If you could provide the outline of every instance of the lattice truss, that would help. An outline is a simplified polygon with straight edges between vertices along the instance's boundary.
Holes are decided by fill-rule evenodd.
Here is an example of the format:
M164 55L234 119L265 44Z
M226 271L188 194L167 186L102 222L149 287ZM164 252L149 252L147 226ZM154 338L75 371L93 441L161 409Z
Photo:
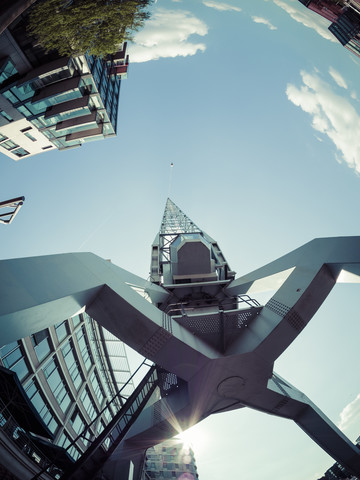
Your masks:
M201 229L195 225L193 221L188 217L168 198L165 209L160 229L159 243L161 256L161 261L170 262L170 245L177 236L182 233L202 233Z

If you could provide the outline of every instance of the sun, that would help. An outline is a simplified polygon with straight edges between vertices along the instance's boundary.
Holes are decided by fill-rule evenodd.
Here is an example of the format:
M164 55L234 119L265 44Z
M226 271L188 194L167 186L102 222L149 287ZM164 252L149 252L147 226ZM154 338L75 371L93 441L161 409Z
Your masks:
M175 438L179 438L184 444L184 448L191 448L197 454L206 448L207 440L206 436L203 431L203 429L200 425L196 425L178 434Z

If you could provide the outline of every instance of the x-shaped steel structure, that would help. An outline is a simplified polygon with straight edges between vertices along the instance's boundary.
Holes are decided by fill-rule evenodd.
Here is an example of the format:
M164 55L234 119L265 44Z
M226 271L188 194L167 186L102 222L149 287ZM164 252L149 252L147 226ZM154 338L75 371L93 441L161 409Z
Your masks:
M274 415L294 420L308 435L335 459L355 475L360 476L360 451L304 394L274 373L273 366L276 360L301 332L319 308L337 281L360 282L360 236L316 239L263 267L236 279L217 243L191 221L172 201L168 199L161 228L152 246L151 277L145 280L90 253L76 253L0 261L0 319L1 343L5 344L61 321L84 309L103 326L135 350L162 367L168 372L169 394L146 407L109 463L108 471L116 470L116 464L194 424L214 413L249 407ZM261 306L248 295L265 289L272 289L276 292L265 305Z

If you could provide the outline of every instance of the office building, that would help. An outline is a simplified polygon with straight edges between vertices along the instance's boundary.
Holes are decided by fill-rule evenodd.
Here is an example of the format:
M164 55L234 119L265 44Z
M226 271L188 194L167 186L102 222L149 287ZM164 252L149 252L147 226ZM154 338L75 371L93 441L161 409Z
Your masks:
M126 77L129 60L126 51L126 42L122 45L116 54L105 59L86 54L75 57L61 57L55 52L46 53L26 31L26 15L20 17L0 35L0 152L15 160L56 149L63 150L80 146L85 142L116 136L121 78Z
M329 29L331 32L338 40L343 46L356 55L360 58L360 13L352 9L348 8L339 16L337 20L330 25Z
M60 473L86 450L93 437L100 434L133 390L124 344L100 326L84 312L51 327L0 348L1 381L0 404L0 471L5 479L5 473L19 480L30 479L44 467L51 465L48 459L54 460L54 464L42 478L59 478ZM9 369L16 373L23 389L14 387L17 383L9 374ZM67 448L67 453L52 445ZM117 401L110 402L115 396ZM84 437L78 436L85 432ZM38 435L31 435L29 431Z
M162 480L166 479L189 480L195 480L199 477L197 472L197 468L193 450L189 445L184 444L181 440L175 438L152 447L147 450L144 468L144 480L157 479Z
M304 6L322 16L328 20L332 22L336 21L339 16L343 10L343 2L334 2L330 0L299 0Z
M342 45L357 56L360 56L360 3L356 0L345 0L336 2L329 0L299 0L303 5L330 21L329 31L333 34Z

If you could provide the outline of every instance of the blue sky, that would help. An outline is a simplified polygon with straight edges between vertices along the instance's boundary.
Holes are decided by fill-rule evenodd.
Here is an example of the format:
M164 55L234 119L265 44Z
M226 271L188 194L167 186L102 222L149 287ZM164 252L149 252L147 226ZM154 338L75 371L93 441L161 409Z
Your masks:
M91 251L144 277L149 274L150 246L157 231L168 194L201 227L217 240L232 268L241 276L316 237L359 235L358 208L360 201L360 90L359 83L360 61L332 39L327 30L328 23L295 0L230 0L226 2L185 0L180 1L158 0L153 7L153 14L144 29L135 36L128 79L121 84L118 138L89 144L65 153L53 152L15 162L2 155L0 164L1 200L25 194L25 205L11 226L1 226L1 259L71 251ZM333 461L292 422L244 409L235 412L213 416L196 427L193 439L200 477L204 480L230 479L261 480L272 478L279 480L317 480ZM275 370L312 399L353 441L360 433L360 384L357 372L359 325L359 290L357 285L338 285L305 330L278 361Z

